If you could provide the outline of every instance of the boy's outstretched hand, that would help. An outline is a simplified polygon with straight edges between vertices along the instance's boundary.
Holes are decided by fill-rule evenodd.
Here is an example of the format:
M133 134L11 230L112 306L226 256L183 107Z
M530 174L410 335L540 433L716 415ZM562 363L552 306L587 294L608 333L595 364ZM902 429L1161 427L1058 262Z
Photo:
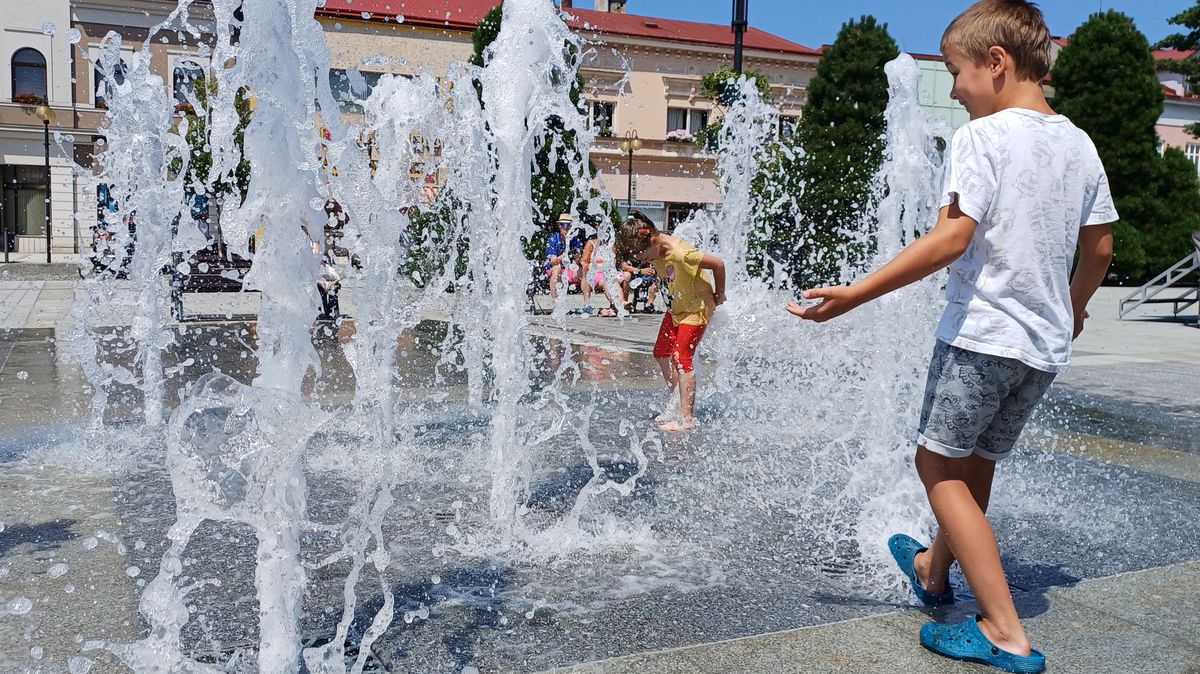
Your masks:
M819 304L805 307L795 301L791 301L787 306L787 311L800 318L820 323L841 315L860 305L862 301L852 286L832 286L828 287L806 290L803 294L804 298L811 300L817 299L822 300Z

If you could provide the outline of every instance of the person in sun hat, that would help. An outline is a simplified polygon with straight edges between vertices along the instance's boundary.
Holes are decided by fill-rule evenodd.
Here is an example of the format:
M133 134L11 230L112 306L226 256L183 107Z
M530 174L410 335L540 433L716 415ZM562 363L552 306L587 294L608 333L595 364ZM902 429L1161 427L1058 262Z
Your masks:
M926 623L919 632L921 645L945 657L982 663L1012 672L1044 672L1046 656L1031 647L1007 585L996 539L986 516L996 462L1010 455L1020 433L1056 375L1069 365L1072 340L1083 331L1087 303L1103 280L1112 257L1112 223L1118 219L1103 165L1088 135L1050 108L1041 85L1050 68L1051 38L1040 9L1025 0L981 0L954 19L943 34L941 49L954 82L951 96L965 106L972 120L955 133L947 151L948 165L937 224L882 267L854 284L805 291L804 298L820 302L810 307L791 302L786 309L798 317L822 323L950 265L946 310L937 328L918 431L915 466L940 529L929 547L902 533L891 536L887 546L918 598L927 605L945 604L954 601L948 578L950 565L957 560L978 603L979 613L958 624Z
M563 214L558 218L556 230L549 235L545 248L543 268L548 278L550 295L553 300L557 300L559 285L565 283L566 287L579 284L581 279L578 259L582 251L582 243L576 237L572 237L573 219L569 214Z

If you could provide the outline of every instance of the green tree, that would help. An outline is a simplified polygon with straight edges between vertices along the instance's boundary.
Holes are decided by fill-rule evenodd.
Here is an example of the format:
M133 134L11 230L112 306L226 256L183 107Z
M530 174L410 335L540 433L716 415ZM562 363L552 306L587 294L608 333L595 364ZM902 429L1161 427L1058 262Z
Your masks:
M1161 40L1155 47L1160 48L1172 48L1185 51L1195 51L1200 49L1200 1L1193 6L1168 19L1169 23L1187 28L1187 33L1174 33ZM1159 62L1161 67L1182 75L1191 93L1200 93L1200 58L1193 57L1185 59ZM1194 136L1200 136L1200 123L1187 126L1187 131Z
M1189 245L1185 232L1199 225L1197 210L1183 211L1180 206L1194 202L1197 188L1195 166L1189 164L1186 177L1176 152L1160 158L1155 126L1163 110L1163 94L1148 41L1128 16L1112 10L1094 14L1080 26L1060 54L1051 73L1055 89L1053 106L1091 136L1105 168L1121 220L1114 228L1115 245L1113 271L1118 278L1137 279L1158 271L1185 255Z
M561 213L568 212L575 198L575 180L569 168L572 160L578 160L578 154L572 156L567 153L576 149L576 140L574 132L566 130L561 119L552 116L547 122L547 127L536 156L531 191L539 232L535 239L543 238ZM480 21L471 37L474 50L470 60L472 64L481 67L485 66L485 55L488 48L499 35L503 18L503 3L490 10ZM583 79L577 75L574 83L569 92L571 102L578 108L582 105ZM476 80L475 85L482 100L482 82ZM536 241L527 241L527 248L532 251L536 246ZM576 50L572 44L567 49ZM594 175L594 167L589 167Z
M216 95L216 80L201 76L195 80L193 88L195 103L181 103L176 106L177 110L184 113L186 124L185 139L187 143L189 156L185 177L185 185L188 191L194 194L203 195L218 203L230 195L236 195L239 201L244 197L250 180L250 163L244 156L244 136L251 114L251 104L244 91L238 91L233 101L239 119L234 131L234 143L240 158L231 175L211 176L212 160L209 126L211 115L210 102ZM172 171L183 170L183 159L176 157L170 167Z
M884 114L888 100L887 78L883 67L900 53L887 28L868 15L842 25L833 44L826 48L808 88L802 116L791 143L804 151L784 160L778 170L791 177L792 184L783 189L797 194L798 230L789 232L780 228L776 235L777 243L791 249L791 265L795 282L807 286L840 280L842 268L859 268L873 249L869 235L875 228L868 215L873 212L871 181L883 161L885 122ZM865 239L854 234L866 231ZM789 241L777 240L790 235Z
M726 109L737 102L739 90L733 83L739 76L729 65L723 65L716 70L704 76L701 81L701 95L714 101L716 112L709 120L709 124L696 133L695 144L715 152L718 148L718 140ZM753 80L762 100L770 102L773 96L768 78L757 71L745 70L742 76Z

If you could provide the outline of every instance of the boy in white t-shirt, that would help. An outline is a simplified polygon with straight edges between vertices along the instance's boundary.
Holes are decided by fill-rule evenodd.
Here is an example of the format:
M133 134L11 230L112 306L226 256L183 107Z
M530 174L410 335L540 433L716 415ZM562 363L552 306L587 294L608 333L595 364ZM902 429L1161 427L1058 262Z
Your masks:
M955 81L951 96L963 104L973 119L955 133L948 152L949 165L939 218L933 230L919 238L884 266L853 285L809 290L804 297L824 300L807 309L791 302L787 311L805 319L823 322L950 265L946 310L936 330L937 343L929 369L915 462L940 529L928 549L904 534L891 537L889 548L919 598L928 605L954 601L948 583L949 566L957 559L978 603L981 614L959 624L928 623L921 629L921 644L941 655L986 663L1013 672L1041 672L1045 666L1045 656L1030 647L1007 586L994 534L985 516L996 461L1006 456L1055 375L1068 367L1071 341L1082 331L1087 303L1106 274L1112 252L1111 223L1117 220L1104 169L1088 136L1048 106L1040 84L1049 70L1051 37L1039 9L1025 0L982 0L953 20L942 38L942 53ZM1079 261L1072 278L1070 265L1078 243Z

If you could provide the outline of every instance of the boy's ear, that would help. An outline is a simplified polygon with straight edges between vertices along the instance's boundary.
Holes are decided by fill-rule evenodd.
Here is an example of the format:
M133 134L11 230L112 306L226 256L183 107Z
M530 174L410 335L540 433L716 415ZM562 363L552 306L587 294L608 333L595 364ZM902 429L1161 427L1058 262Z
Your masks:
M997 46L993 46L989 48L986 64L993 79L997 78L1002 75L1012 64L1011 57L1003 47Z

